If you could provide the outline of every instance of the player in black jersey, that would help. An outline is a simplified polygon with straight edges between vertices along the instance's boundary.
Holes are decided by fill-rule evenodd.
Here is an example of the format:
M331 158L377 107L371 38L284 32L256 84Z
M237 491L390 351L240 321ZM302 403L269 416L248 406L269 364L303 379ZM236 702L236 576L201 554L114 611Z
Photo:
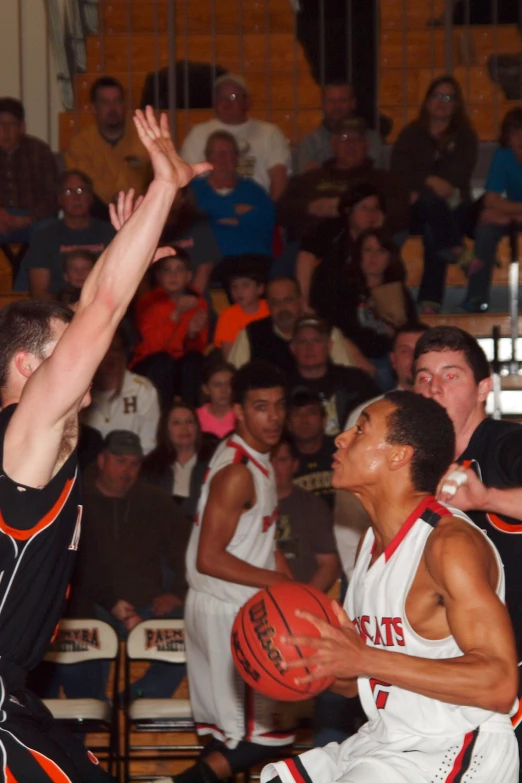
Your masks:
M80 535L81 503L76 450L79 409L88 403L90 382L146 270L157 255L156 247L178 189L209 168L208 164L190 166L180 159L173 146L165 116L158 124L149 106L144 114L137 111L135 121L141 139L151 158L155 177L141 205L132 213L133 193L120 197L118 210L121 229L97 263L86 281L74 316L60 304L18 301L0 310L0 390L3 408L0 414L0 783L93 783L110 780L91 754L56 725L46 707L25 688L27 671L42 659L61 616Z
M518 423L488 419L486 415L485 403L492 386L489 363L481 347L471 335L455 327L440 326L428 330L418 341L415 351L415 391L434 399L446 409L453 423L456 434L455 462L439 485L438 499L466 512L480 528L486 532L496 546L504 563L506 582L506 602L515 631L519 663L522 660L522 427ZM522 708L512 717L519 745L522 752Z

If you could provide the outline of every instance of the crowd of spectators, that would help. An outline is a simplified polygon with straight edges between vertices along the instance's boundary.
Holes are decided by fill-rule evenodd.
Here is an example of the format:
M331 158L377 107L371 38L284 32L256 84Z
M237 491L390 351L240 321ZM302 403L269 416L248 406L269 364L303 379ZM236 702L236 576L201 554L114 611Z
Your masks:
M447 75L432 82L416 119L404 128L392 150L390 166L386 168L382 138L357 115L354 89L348 84L327 84L323 91L323 122L297 148L293 173L289 145L277 126L249 117L249 90L242 77L226 73L215 81L215 118L194 127L183 142L182 155L192 163L207 158L214 170L179 193L166 226L156 262L94 376L91 405L83 414L80 446L86 478L84 542L69 610L73 614L97 613L114 622L122 636L144 617L182 615L185 589L181 553L187 538L187 520L193 520L205 471L217 443L235 428L230 384L237 369L253 359L267 360L284 370L287 382L287 434L272 454L280 506L280 546L298 577L327 591L341 572L332 530L334 495L330 483L334 438L365 402L392 388L409 388L414 344L425 328L418 316L441 309L447 264L461 264L470 277L464 309L485 311L497 243L512 221L522 224L522 108L508 112L480 204L473 203L470 183L477 157L477 137L466 114L459 83ZM109 210L121 191L143 194L150 180L149 162L126 113L123 87L111 77L101 77L91 89L94 123L71 139L61 175L48 145L25 134L23 104L11 98L0 99L0 245L23 242L30 246L16 275L15 288L41 300L56 298L74 307L85 279L120 225ZM409 233L419 233L424 242L424 271L417 303L408 287L400 248ZM163 695L176 687L177 681L157 688L158 667L138 687L145 695ZM230 303L217 317L209 289L221 285ZM143 514L152 522L146 538L139 534ZM465 237L475 233L475 251L468 252ZM123 556L116 543L124 532L127 543Z

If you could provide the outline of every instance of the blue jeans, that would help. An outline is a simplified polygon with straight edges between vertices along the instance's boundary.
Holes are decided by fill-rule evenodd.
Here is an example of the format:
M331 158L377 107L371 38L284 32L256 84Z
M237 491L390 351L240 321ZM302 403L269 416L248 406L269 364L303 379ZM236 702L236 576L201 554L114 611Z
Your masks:
M41 698L58 698L61 686L67 698L93 698L105 700L110 667L110 661L99 660L69 665L52 663L45 661L38 667L37 684L32 687ZM142 677L131 685L130 698L144 697L149 698L168 698L173 695L185 677L187 667L183 664L174 664L154 660ZM102 607L97 607L98 618L112 625L120 638L125 639L127 634L124 625ZM136 611L144 619L156 619L150 606ZM183 618L183 607L163 616L163 618L176 619Z
M321 747L331 742L341 743L357 730L362 723L367 721L358 698L348 698L327 690L319 694L314 700L314 714L313 725L314 729L313 740L314 747Z
M143 676L131 685L129 695L132 700L139 697L152 698L170 698L180 685L186 674L186 665L159 661L152 661ZM174 610L170 613L157 617L149 606L145 608L136 610L143 620L156 619L183 619L184 610L183 606ZM124 624L117 620L104 609L100 607L98 613L100 618L113 625L120 638L126 638L127 634Z
M389 355L381 357L369 359L370 363L376 368L376 374L374 380L383 392L389 391L396 386L396 379Z
M477 228L475 236L475 257L470 266L468 287L465 302L476 305L488 302L491 283L496 256L496 248L503 236L508 234L510 225L501 225L493 223L488 223ZM522 230L522 224L519 224L519 231Z
M422 233L424 252L424 268L418 296L420 302L426 301L441 304L443 300L447 265L448 261L443 252L459 246L463 243L463 234L462 225L467 207L463 204L453 211L445 201L429 190L421 192L418 201L411 207L412 225L412 233Z

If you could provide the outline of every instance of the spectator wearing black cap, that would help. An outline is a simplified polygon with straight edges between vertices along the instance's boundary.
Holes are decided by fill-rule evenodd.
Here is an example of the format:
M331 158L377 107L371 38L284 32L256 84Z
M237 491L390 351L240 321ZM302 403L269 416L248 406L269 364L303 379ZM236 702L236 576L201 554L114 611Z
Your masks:
M325 502L313 490L309 491L298 483L295 478L299 462L299 455L290 439L284 436L272 452L271 459L275 475L279 514L277 526L277 541L278 547L286 557L297 581L309 584L327 593L340 574L340 563L333 534L333 523L332 514Z
M333 156L319 167L292 178L286 190L276 204L278 221L287 231L290 239L301 239L323 221L337 221L339 217L339 202L342 195L351 187L361 180L367 181L374 185L387 205L388 220L393 233L405 230L409 224L409 194L400 181L395 181L388 171L375 167L368 153L369 146L365 121L361 118L354 117L345 120L335 129L331 140Z
M327 414L323 398L318 394L298 385L290 395L287 405L287 429L292 441L296 458L298 462L293 475L293 480L296 485L322 498L332 509L335 493L331 485L333 455L336 449L334 437L324 433L327 423Z
M323 118L321 123L317 128L302 139L296 152L297 164L297 173L301 173L319 166L331 157L332 152L331 145L332 135L341 123L356 116L357 101L353 85L345 81L333 81L325 84L322 90L322 100ZM367 135L369 146L369 155L374 161L378 167L382 167L384 160L384 154L382 136L376 131L368 128Z
M286 372L292 372L295 367L295 359L291 349L291 343L297 321L303 314L299 284L294 278L282 276L271 279L267 285L267 302L270 312L270 316L250 323L239 332L229 355L229 360L237 369L252 360L259 359L276 365ZM339 329L333 328L330 333L331 343L330 357L338 364L350 366L359 362L360 356L353 343L348 344Z
M295 360L296 370L288 375L288 388L291 395L301 390L318 395L326 408L325 433L333 436L340 432L349 412L362 402L379 394L379 388L366 372L354 367L343 367L335 364L329 360L329 352L331 347L330 330L325 320L312 316L304 316L297 322L290 348Z
M68 616L81 617L98 616L114 625L122 637L145 618L182 616L186 590L184 556L191 525L173 499L165 491L140 481L139 476L143 455L139 437L131 431L115 430L106 436L103 451L98 455L96 475L85 485L81 542L67 610ZM154 698L170 696L184 676L180 668L156 662L133 687L135 693ZM89 696L105 697L104 668L91 673L96 679L66 677L63 683L69 697Z
M266 301L263 297L265 288L266 278L259 270L255 260L246 255L239 258L231 271L228 282L228 288L233 304L220 313L217 324L214 339L214 346L221 350L226 360L229 356L232 346L240 331L252 322L269 316L270 312Z
M238 256L246 253L259 256L258 267L267 274L271 264L272 245L275 222L275 210L272 200L261 186L249 178L238 176L239 146L235 137L226 130L216 130L208 137L205 147L205 158L214 166L208 176L194 179L190 187L194 195L196 206L208 216L220 250L224 258L213 271L213 279L225 284Z
M17 99L5 97L0 99L0 244L15 243L27 243L36 230L42 226L42 221L53 217L57 211L57 167L51 148L44 142L25 133L25 113L23 104Z

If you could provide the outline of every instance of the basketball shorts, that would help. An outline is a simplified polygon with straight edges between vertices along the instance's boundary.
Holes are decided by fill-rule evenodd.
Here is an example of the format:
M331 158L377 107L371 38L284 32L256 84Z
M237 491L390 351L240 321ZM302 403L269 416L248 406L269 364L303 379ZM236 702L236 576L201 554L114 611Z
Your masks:
M419 737L412 738L410 751L406 749L407 742L383 744L375 742L366 723L359 732L341 744L331 743L324 747L311 750L297 757L265 766L261 775L261 783L278 780L282 783L413 783L518 783L519 775L518 746L514 735L510 730L497 733L478 729L457 740L448 737L444 746L440 745L442 738L425 742Z
M3 676L0 680L0 695L2 699L0 715L0 783L49 783L53 782L68 783L109 783L114 780L99 764L94 755L78 740L56 722L41 700L30 691L22 687L8 688Z
M240 607L219 600L207 594L190 589L185 606L185 637L190 698L197 730L200 735L210 734L233 749L242 740L264 745L282 746L292 743L295 737L293 705L283 704L269 699L248 688L237 672L232 659L230 639L233 624Z

